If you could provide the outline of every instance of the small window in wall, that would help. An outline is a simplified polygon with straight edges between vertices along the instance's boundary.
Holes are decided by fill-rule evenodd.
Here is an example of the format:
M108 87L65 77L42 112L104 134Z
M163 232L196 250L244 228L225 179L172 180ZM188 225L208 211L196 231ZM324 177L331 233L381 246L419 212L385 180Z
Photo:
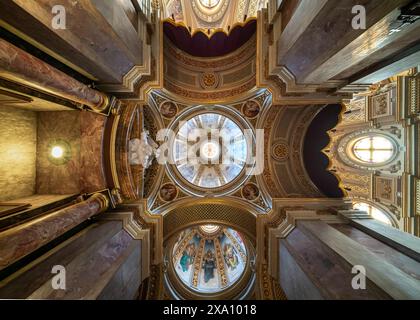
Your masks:
M393 226L392 220L388 217L389 216L379 209L369 204L361 202L353 204L353 208L358 210L367 212L369 214L375 219L388 225Z
M354 143L353 150L354 156L359 160L366 163L371 164L378 164L386 162L393 157L395 150L393 143L389 139L385 137L379 136L367 136L369 137L364 137L358 140Z

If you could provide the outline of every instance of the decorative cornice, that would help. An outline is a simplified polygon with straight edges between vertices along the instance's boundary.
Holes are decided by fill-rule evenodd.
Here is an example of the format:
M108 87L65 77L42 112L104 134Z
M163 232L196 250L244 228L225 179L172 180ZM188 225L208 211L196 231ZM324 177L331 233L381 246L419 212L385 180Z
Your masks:
M346 223L344 219L337 216L338 210L347 210L351 208L351 201L347 199L315 198L281 198L277 199L273 199L273 209L266 215L259 215L257 218L257 248L258 264L268 264L270 273L273 277L278 278L278 251L279 239L287 237L294 229L298 220L306 219L327 221L331 223L337 222Z
M349 210L345 211L340 211L338 212L340 216L348 220L357 219L373 219L373 217L366 212L358 210Z

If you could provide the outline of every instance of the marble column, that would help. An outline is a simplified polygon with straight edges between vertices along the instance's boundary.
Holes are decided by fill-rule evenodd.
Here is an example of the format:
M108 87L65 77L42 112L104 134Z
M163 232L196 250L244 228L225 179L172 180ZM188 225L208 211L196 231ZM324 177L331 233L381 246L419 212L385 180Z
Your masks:
M107 95L91 88L84 84L72 78L64 73L2 39L0 39L0 77L10 81L17 82L39 91L61 97L81 104L89 107L94 111L100 112L106 109L109 104L109 99Z
M277 264L277 278L288 299L314 299L319 300L328 299L418 299L420 295L420 243L419 239L376 221L366 214L361 215L361 211L344 210L334 214L320 214L315 210L291 210L286 213L287 218L272 235L277 238L276 249L278 253L278 259L272 262ZM362 286L359 281L362 277L364 281ZM362 271L363 276L355 278Z
M107 210L109 206L109 199L103 194L97 193L83 201L33 220L0 233L0 270L3 269L41 247L90 218Z

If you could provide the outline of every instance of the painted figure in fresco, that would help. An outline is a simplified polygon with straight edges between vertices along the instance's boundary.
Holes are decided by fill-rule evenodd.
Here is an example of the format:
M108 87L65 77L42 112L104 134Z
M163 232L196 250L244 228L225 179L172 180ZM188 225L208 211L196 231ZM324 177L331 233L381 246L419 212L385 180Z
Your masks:
M254 118L259 114L260 110L260 108L257 102L253 101L250 101L246 102L243 108L243 112L246 117L250 118Z
M229 268L233 270L238 266L239 262L238 257L234 250L233 246L230 244L225 244L224 249L224 256L226 263Z
M188 271L191 264L193 264L195 255L195 245L192 243L186 247L180 260L180 264L183 272L187 272Z
M209 249L205 255L203 260L204 278L205 283L206 283L212 279L214 278L214 270L216 267L215 257L213 252Z

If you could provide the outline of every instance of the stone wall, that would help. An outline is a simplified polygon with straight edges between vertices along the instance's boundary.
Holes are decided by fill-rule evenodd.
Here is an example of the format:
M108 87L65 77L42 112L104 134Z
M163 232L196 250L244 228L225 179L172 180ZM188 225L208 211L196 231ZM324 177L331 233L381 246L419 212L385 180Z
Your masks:
M36 167L37 120L37 113L21 109L0 105L0 201L5 201L33 195L35 191Z

